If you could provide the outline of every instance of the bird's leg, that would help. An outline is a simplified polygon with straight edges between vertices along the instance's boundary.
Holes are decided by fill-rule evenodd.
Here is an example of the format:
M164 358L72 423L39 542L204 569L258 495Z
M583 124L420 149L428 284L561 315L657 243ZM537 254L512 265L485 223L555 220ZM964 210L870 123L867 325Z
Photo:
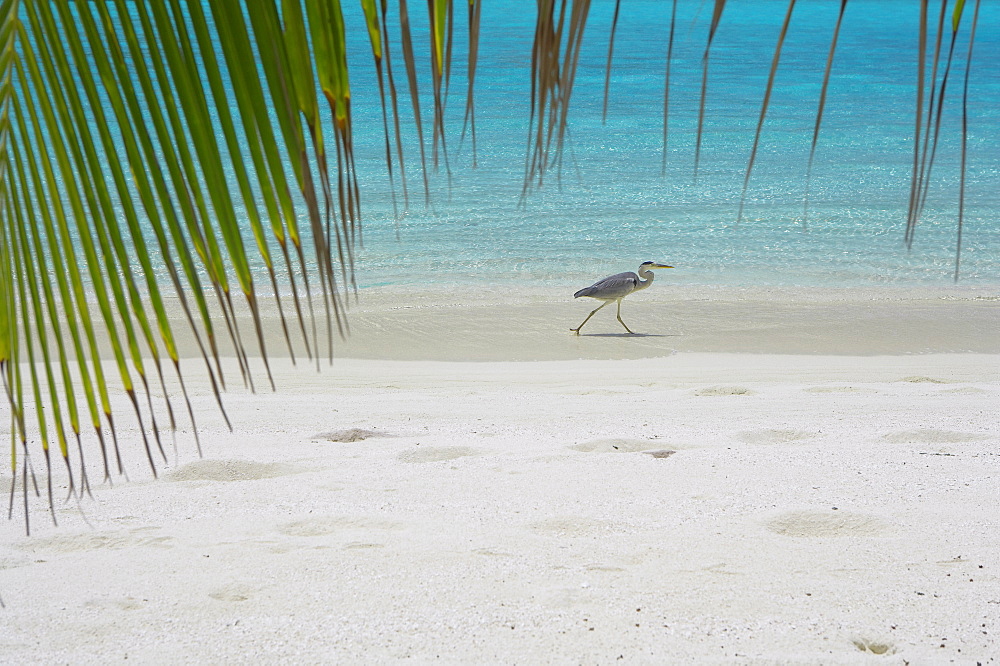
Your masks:
M631 335L635 333L625 324L620 315L621 299L617 301L618 306L617 311L617 319L625 328Z
M587 317L581 324L580 326L574 329L569 329L577 335L580 335L580 331L590 318L598 311L611 302L606 300L603 304L591 312Z

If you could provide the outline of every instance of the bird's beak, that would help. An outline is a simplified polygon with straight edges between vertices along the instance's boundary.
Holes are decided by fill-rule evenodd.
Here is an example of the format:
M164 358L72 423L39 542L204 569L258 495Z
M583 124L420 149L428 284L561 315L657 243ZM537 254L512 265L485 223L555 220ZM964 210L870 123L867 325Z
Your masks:
M653 264L653 265L649 267L654 269L665 268L673 268L675 267L667 265L661 264Z

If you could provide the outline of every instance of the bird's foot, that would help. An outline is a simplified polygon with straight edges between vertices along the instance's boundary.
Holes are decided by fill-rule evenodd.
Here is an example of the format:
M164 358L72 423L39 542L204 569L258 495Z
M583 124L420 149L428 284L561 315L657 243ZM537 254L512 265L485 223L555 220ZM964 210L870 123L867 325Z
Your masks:
M580 334L580 328L575 328L577 329L570 329L575 335L579 336Z

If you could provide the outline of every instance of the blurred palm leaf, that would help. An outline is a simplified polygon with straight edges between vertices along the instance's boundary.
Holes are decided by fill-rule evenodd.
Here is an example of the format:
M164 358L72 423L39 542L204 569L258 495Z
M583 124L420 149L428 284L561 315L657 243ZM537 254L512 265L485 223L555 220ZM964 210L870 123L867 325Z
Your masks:
M745 204L747 191L763 128L771 96L785 38L786 37L795 6L796 0L790 0L778 39L771 65L754 138L753 144L745 173L739 206L736 219L737 224L741 221Z
M702 61L702 82L698 118L696 144L694 162L694 178L697 182L703 133L708 77L708 70L710 50L724 11L726 0L714 0L714 4L712 17Z
M971 24L963 85L962 108L962 121L959 198L957 228L954 280L958 282L961 262L962 240L966 186L968 119L969 82L975 36L979 18L980 0L976 0Z
M848 0L841 0L840 8L833 31L830 49L827 58L822 87L819 98L815 124L812 139L807 167L803 212L803 226L807 225L809 202L809 190L813 164L815 157L823 115L836 48Z
M522 192L522 202L531 189L543 185L548 170L560 165L567 127L567 118L585 25L590 7L590 0L571 0L558 3L554 0L538 0L536 25L531 62L532 83L531 90L531 106L528 134L528 148Z

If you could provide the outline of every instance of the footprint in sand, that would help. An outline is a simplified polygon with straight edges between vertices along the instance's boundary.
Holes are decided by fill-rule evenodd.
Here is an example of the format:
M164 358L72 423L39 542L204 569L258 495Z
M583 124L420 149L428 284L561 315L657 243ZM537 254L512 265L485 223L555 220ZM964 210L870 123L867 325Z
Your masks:
M746 387L738 386L714 386L695 390L693 395L700 396L720 396L755 395L755 392Z
M393 521L369 518L362 516L337 516L327 515L306 518L282 524L277 528L279 532L288 536L305 537L323 536L347 530L367 529L386 530L400 529L402 525Z
M479 548L471 550L472 553L485 556L490 557L509 558L514 556L510 553L506 552L492 549L488 548Z
M930 429L920 429L908 431L901 431L887 434L882 437L886 442L901 444L909 443L926 444L940 444L979 441L987 439L987 435L976 433Z
M805 510L787 512L770 518L765 524L770 531L783 536L820 538L837 537L871 537L884 536L892 532L892 528L882 520L874 516L839 510Z
M213 599L226 602L240 602L248 600L255 591L245 585L235 584L230 584L214 590L207 595Z
M139 599L128 597L107 599L97 598L88 600L83 603L84 607L97 610L103 612L109 610L120 610L127 611L143 609L149 601L146 599Z
M986 394L989 392L979 387L959 387L961 388L944 389L940 391L940 393L947 394L972 395L979 395Z
M567 447L574 450L587 453L605 453L618 452L625 453L642 452L661 448L663 444L648 440L644 440L620 438L609 438L592 440Z
M815 386L803 389L804 391L814 393L857 393L865 391L865 389L852 386Z
M352 443L368 439L389 437L390 435L376 431L355 428L339 430L315 434L310 439L342 443Z
M918 383L927 383L942 384L951 383L947 380L940 379L927 376L909 376L898 380L899 382Z
M584 566L584 570L592 572L619 573L626 570L622 567L606 564L589 564Z
M479 455L480 451L471 447L455 446L447 447L424 447L414 450L404 451L398 455L398 459L403 462L412 463L426 463L447 461L463 457Z
M658 459L664 459L669 457L675 454L677 452L675 450L665 449L656 449L658 450L644 451L644 453Z
M529 525L532 530L540 533L574 537L579 537L598 534L608 534L614 531L612 522L607 520L570 516L552 518L534 522Z
M805 440L811 438L813 434L805 431L786 429L759 429L761 430L746 431L739 433L738 438L744 443L760 445L783 444Z
M39 560L32 557L24 556L14 556L10 557L0 557L0 571L12 569L26 566L45 561L43 560Z
M97 550L119 550L148 547L159 548L173 548L174 537L156 535L160 528L156 527L146 527L130 530L89 532L73 535L57 535L52 537L32 539L21 547L34 551L39 550L60 553Z
M856 636L850 639L852 643L859 651L871 654L880 655L893 654L896 648L890 642L883 640L873 640L866 637Z
M282 463L263 463L251 461L230 459L232 460L200 460L182 466L167 473L164 477L170 481L214 481L229 482L265 479L300 473L306 470L293 465Z
M344 550L367 550L385 548L384 544L369 542L354 542L343 545Z

